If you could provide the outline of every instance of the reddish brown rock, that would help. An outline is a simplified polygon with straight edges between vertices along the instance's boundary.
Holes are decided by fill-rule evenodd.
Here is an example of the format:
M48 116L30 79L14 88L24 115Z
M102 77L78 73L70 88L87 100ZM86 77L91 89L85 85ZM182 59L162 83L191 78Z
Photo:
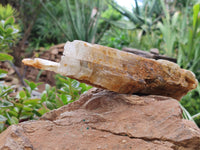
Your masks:
M179 100L189 91L197 87L198 82L197 81L194 74L190 70L181 69L177 64L164 60L158 60L148 59L140 56L115 49L99 45L92 44L81 41L75 40L75 41L66 43L64 52L62 57L60 63L55 62L42 59L38 58L33 59L24 59L23 62L26 65L33 66L40 69L48 70L53 71L62 75L79 80L80 81L92 85L96 87L100 87L115 92L128 94L133 93L161 95L166 96L172 97Z
M40 120L21 123L10 127L0 135L0 149L19 150L24 149L29 150L33 149L42 150L74 150L78 149L83 150L126 150L131 149L136 150L200 150L200 131L194 122L182 119L182 113L178 102L171 98L160 96L155 96L151 95L147 96L142 96L119 94L113 92L103 91L98 89L94 89L84 95L77 101L61 108L50 112L43 116Z

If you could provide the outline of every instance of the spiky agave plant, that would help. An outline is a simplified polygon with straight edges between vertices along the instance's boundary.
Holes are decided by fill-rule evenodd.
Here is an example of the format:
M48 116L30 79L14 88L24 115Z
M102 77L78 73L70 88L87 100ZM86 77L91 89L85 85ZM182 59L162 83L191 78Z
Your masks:
M128 18L130 26L129 24L128 27L125 23L121 22L115 22L115 25L122 28L129 29L141 29L145 32L150 32L148 31L152 30L153 25L157 23L161 18L160 16L162 11L162 8L159 1L155 0L150 0L152 1L146 0L145 0L141 6L138 4L138 0L135 0L135 5L132 9L132 12L114 2L113 1L109 2L111 6L123 15Z
M52 18L52 20L56 25L64 34L66 38L66 42L68 39L69 41L76 40L81 40L93 43L98 43L98 42L102 36L99 36L97 32L98 24L102 10L102 1L100 0L76 0L72 1L68 0L61 0L60 3L62 4L63 8L63 13L64 17L63 17L66 29L59 21L54 15L52 11L48 9L42 0L40 0L41 3L44 8L47 12ZM105 32L103 28L100 32Z

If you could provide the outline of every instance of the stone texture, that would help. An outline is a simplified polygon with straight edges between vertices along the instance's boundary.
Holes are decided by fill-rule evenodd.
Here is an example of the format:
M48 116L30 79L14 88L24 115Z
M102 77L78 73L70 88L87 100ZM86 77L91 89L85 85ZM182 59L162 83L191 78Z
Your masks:
M38 150L87 150L126 150L130 149L139 150L200 150L200 130L193 122L182 119L182 113L178 101L168 97L151 95L147 96L141 96L122 94L118 94L114 92L110 92L105 90L93 89L81 96L80 100L45 114L39 121L30 121L11 126L0 135L0 149L19 150L24 149L29 150L33 149Z
M81 41L75 41L66 43L64 52L60 63L58 63L37 58L33 60L31 59L24 59L23 62L24 64L36 67L41 69L54 71L61 74L78 80L85 83L90 84L94 86L99 87L120 93L134 93L151 94L167 96L172 97L179 100L189 91L197 87L197 81L194 74L187 70L181 69L177 64L164 60L157 60L149 59L133 54L107 47L99 45L94 45Z

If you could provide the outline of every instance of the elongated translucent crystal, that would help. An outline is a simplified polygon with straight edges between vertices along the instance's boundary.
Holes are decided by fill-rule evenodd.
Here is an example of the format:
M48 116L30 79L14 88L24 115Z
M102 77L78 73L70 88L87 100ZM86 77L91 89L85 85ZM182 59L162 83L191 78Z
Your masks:
M33 59L24 59L23 62L24 64L36 67L41 69L53 71L60 74L76 79L82 82L113 91L120 93L131 93L152 94L168 96L179 99L183 96L189 91L197 87L197 81L194 74L190 71L180 68L177 64L164 60L156 60L144 58L136 55L115 49L99 45L92 44L85 42L76 40L72 42L67 42L64 48L64 53L59 64L51 61L38 58Z

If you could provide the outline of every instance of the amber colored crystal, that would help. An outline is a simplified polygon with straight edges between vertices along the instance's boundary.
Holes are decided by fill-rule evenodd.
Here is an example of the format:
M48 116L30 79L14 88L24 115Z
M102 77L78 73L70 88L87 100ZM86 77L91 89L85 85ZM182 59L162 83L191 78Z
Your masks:
M175 98L179 100L189 91L197 87L198 82L197 81L194 74L190 71L180 68L177 64L164 60L156 60L144 58L140 56L122 51L108 47L103 46L89 43L81 41L75 40L75 41L66 43L64 53L61 59L60 63L58 63L38 58L33 59L24 59L23 62L26 65L33 66L41 69L54 71L55 72L94 86L110 90L115 92L132 94L133 93L162 95L171 97Z

